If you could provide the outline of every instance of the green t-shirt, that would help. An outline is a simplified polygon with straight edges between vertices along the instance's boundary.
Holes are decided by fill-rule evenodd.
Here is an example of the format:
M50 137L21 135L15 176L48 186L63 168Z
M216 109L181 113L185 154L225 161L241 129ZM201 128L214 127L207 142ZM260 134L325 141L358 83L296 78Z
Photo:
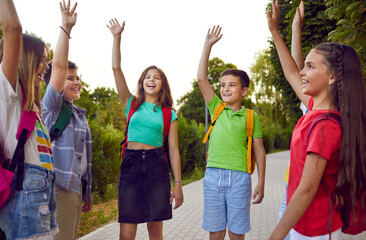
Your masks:
M161 106L154 108L156 104L144 102L142 104L132 116L129 123L128 130L127 134L128 142L138 142L162 148L163 144L164 124L162 110ZM132 95L131 95L128 102L125 112L127 119L130 108L132 100ZM171 110L171 122L178 118L177 117L175 110Z
M210 136L209 143L209 152L207 162L207 167L227 169L244 172L247 172L247 166L246 162L247 152L247 142L246 119L246 108L244 107L235 113L230 108L226 107L225 108L216 121ZM261 138L262 134L259 116L254 112L254 125L253 138ZM221 101L215 94L213 98L207 105L209 109L211 116L213 116L214 110Z

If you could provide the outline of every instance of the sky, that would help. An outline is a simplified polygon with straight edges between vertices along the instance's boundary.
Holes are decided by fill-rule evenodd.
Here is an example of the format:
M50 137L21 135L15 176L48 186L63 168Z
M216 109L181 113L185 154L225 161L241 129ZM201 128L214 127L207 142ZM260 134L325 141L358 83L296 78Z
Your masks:
M151 65L156 65L164 71L168 79L175 104L178 99L192 89L192 83L196 78L198 65L207 31L215 25L221 25L223 35L222 39L213 46L210 58L217 57L221 59L226 63L231 63L244 70L250 75L249 67L255 62L255 53L267 48L270 35L267 25L265 10L268 0L181 0L79 0L77 8L77 22L71 33L69 59L79 65L79 73L83 81L89 84L91 90L97 87L104 87L115 88L115 84L111 64L112 47L113 37L106 25L111 18L116 18L120 22L125 21L126 25L122 35L121 47L122 57L121 66L131 93L135 90L138 79L144 69ZM27 31L35 34L49 44L55 49L60 31L61 17L58 0L13 0L23 27L23 32Z

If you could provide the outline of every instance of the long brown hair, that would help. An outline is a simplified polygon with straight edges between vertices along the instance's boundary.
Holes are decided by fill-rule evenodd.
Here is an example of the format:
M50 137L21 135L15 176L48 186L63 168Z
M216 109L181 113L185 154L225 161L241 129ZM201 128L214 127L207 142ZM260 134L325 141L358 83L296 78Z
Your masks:
M34 83L37 74L36 71L42 59L45 46L47 49L47 45L40 39L27 34L22 34L22 50L21 57L18 69L18 77L21 85L24 91L26 100L25 103L24 110L31 111L34 109L34 105L35 103L41 112L40 97L40 90L38 87L36 88ZM1 39L0 44L0 62L3 57L3 39Z
M149 70L154 69L156 69L159 73L161 78L162 84L162 86L158 96L157 102L154 108L154 109L160 105L168 108L173 109L173 102L172 98L169 84L166 76L163 71L159 68L155 66L150 66L144 70L141 75L138 81L137 88L137 95L132 99L137 102L136 103L134 107L134 109L138 109L142 104L145 100L145 95L144 91L143 82Z
M358 55L352 47L336 43L323 43L314 48L321 53L330 73L334 74L336 79L330 90L330 97L333 103L341 113L342 131L342 135L340 157L339 161L340 165L335 193L338 198L343 205L341 209L344 223L348 224L354 205L358 199L362 199L362 206L365 210L366 201L365 197L366 185L366 89L362 73L362 69Z

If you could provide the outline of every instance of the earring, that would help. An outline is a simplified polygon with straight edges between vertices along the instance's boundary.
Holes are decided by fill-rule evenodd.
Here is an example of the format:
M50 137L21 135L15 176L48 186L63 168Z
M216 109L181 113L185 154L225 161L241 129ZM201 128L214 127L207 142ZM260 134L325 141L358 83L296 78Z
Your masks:
M329 82L329 86L333 85L332 84L332 82Z

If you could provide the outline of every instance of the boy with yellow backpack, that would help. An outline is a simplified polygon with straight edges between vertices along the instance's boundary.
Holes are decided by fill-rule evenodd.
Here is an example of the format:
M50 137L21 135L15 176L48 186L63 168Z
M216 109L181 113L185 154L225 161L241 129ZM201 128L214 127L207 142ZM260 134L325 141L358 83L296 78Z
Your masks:
M212 117L212 125L216 125L207 133L211 133L209 143L209 151L207 161L207 167L204 179L204 207L202 228L210 232L210 239L224 239L227 227L230 239L244 239L245 235L250 229L250 199L253 199L252 203L257 204L262 202L264 195L265 169L265 152L263 144L259 116L253 111L247 111L241 104L242 98L248 93L249 79L246 73L242 70L232 69L225 70L221 75L221 84L220 93L222 101L215 94L210 84L207 80L208 62L211 49L214 44L222 38L221 27L217 26L208 31L199 65L197 78L200 89ZM255 164L252 160L251 148L258 168L258 183L252 195L251 184L251 177ZM253 132L247 135L252 127ZM204 142L208 140L206 135Z

